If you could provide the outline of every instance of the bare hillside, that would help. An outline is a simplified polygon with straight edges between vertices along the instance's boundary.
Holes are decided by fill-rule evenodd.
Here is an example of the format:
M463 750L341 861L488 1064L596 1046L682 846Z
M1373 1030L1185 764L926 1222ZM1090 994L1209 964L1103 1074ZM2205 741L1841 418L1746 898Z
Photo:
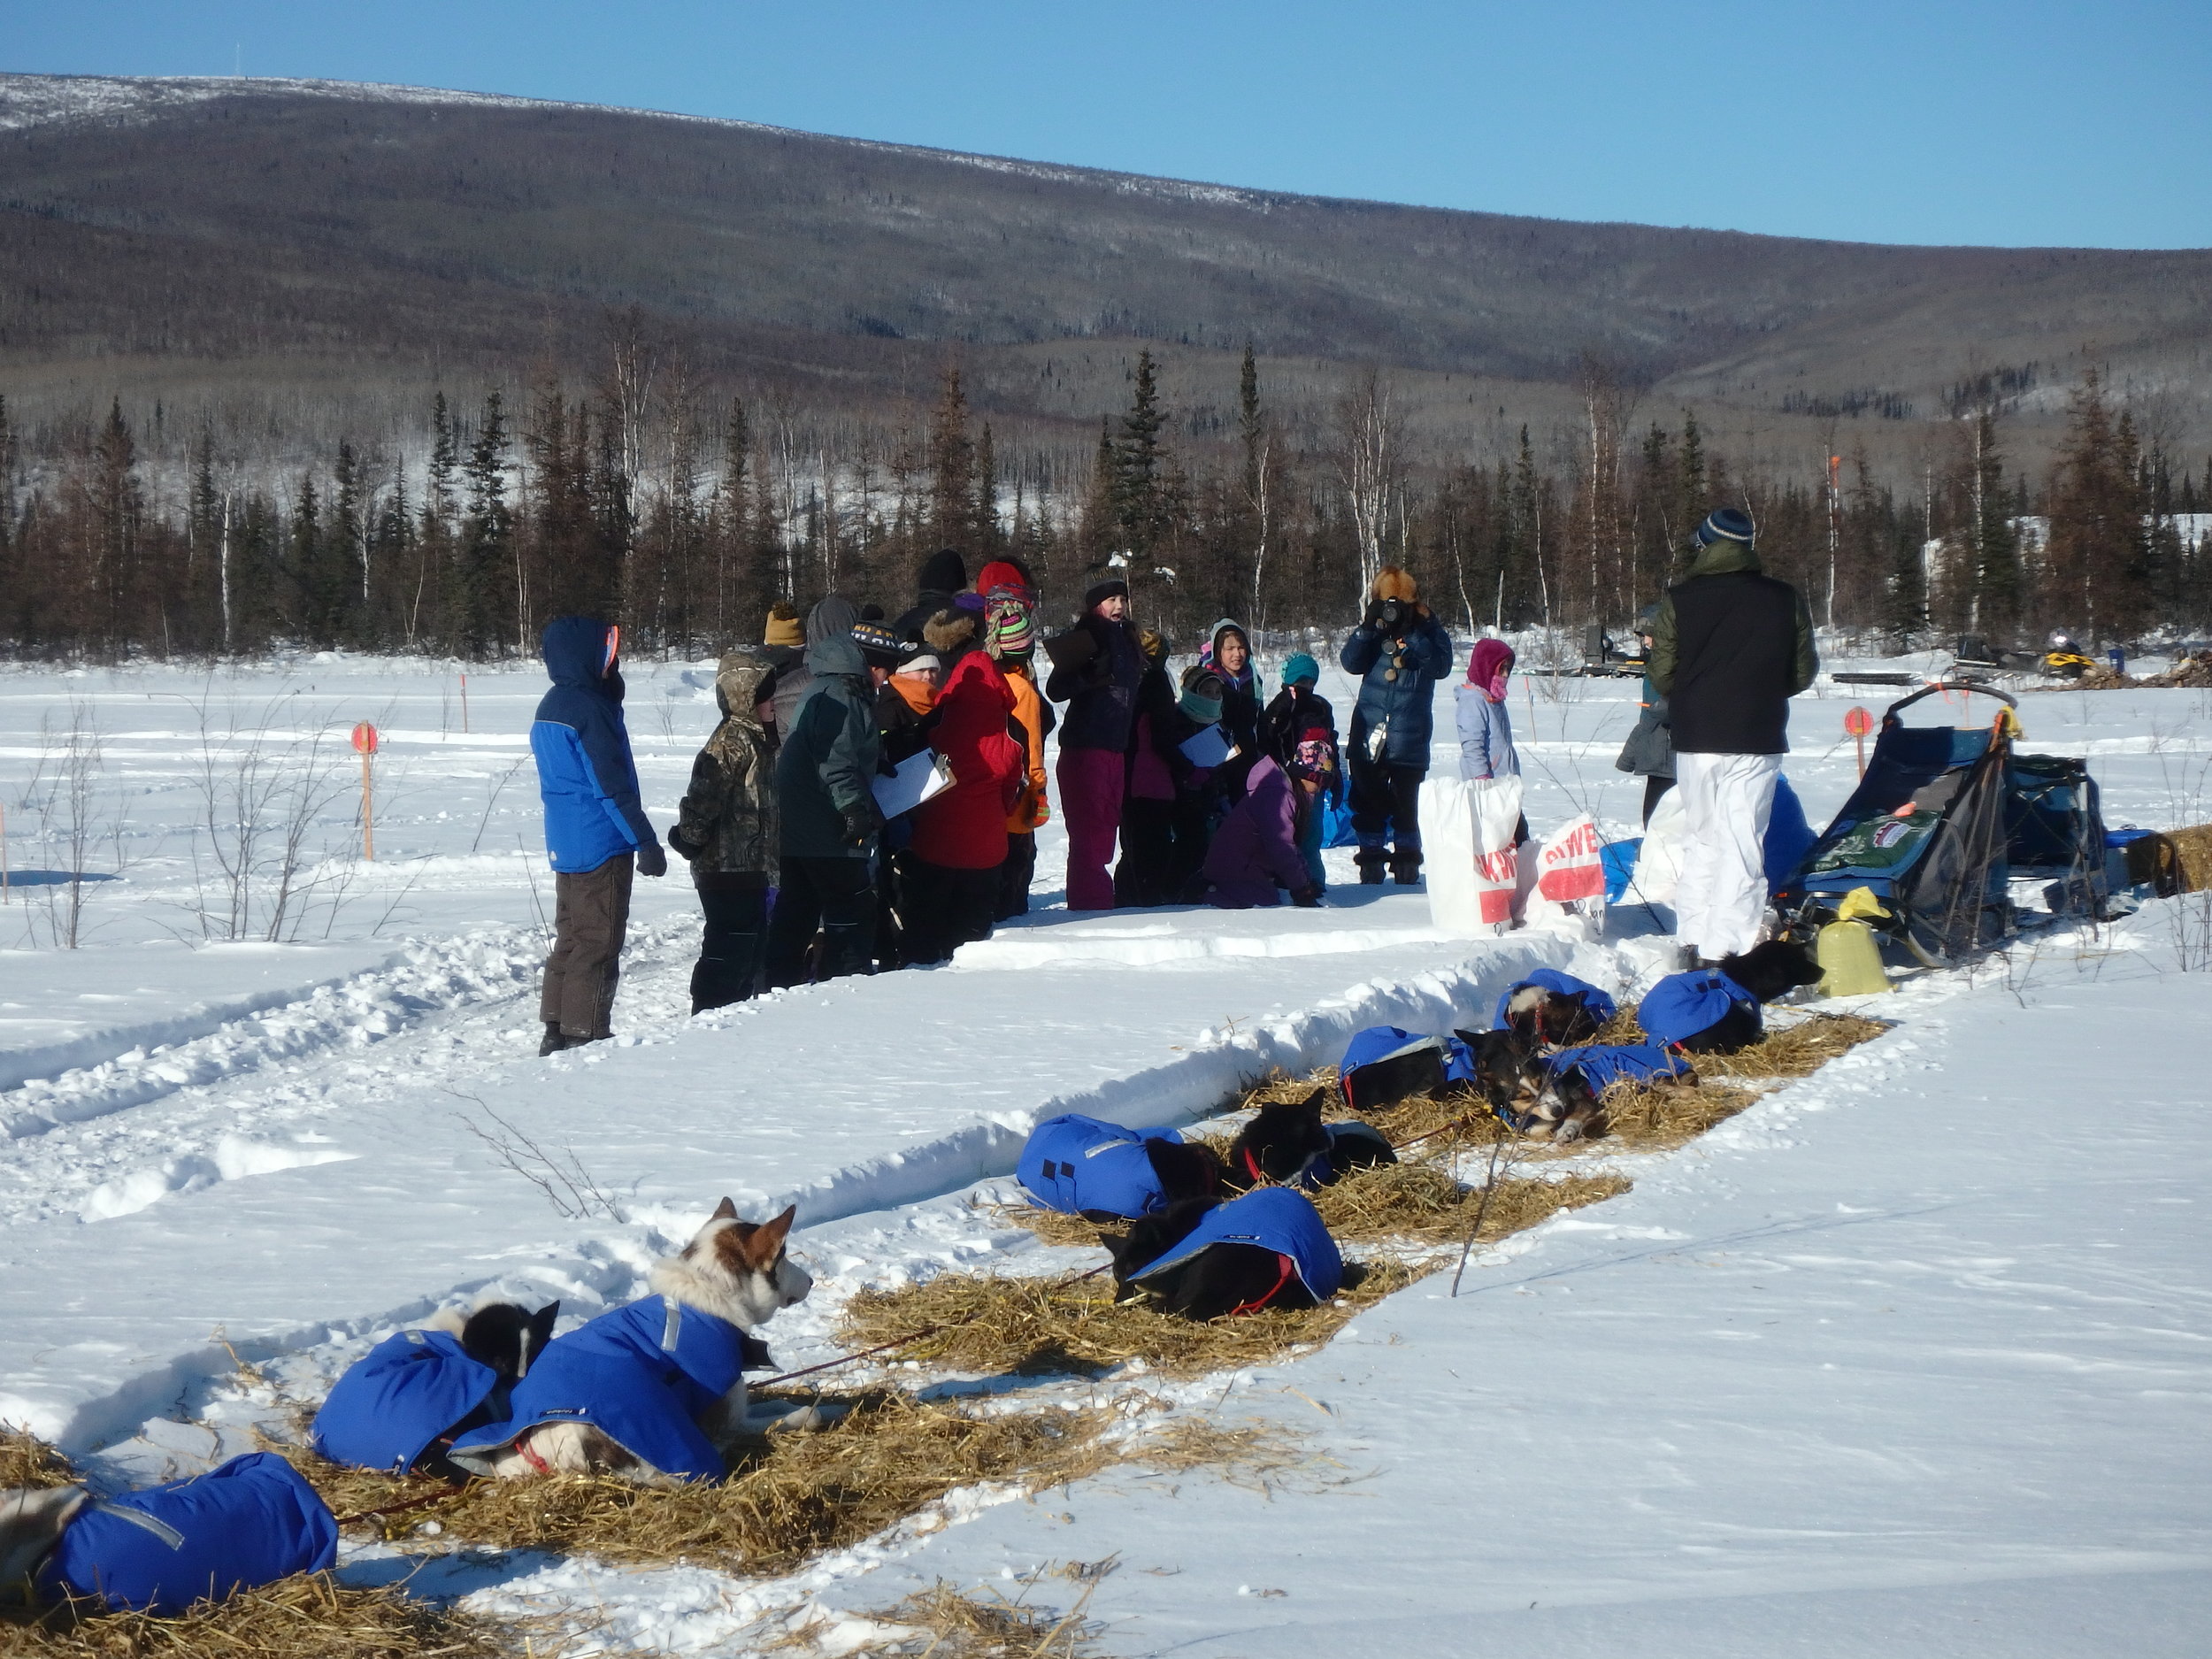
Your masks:
M708 362L893 387L949 340L979 349L1133 339L1339 361L1376 360L1417 371L1551 380L1593 349L1668 391L1784 413L1934 411L1944 385L1968 366L2039 366L2038 384L2062 386L2085 351L2193 401L2212 326L2212 253L1890 248L1624 225L1592 225L1267 193L837 139L758 126L530 101L335 83L0 77L0 362L19 371L95 357L146 361L319 361L386 372L526 356L633 303L691 338Z

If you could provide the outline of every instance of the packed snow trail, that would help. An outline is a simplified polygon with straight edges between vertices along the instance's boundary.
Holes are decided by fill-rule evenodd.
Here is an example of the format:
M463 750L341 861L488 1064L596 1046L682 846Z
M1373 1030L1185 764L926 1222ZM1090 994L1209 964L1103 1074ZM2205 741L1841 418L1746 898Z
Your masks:
M150 1409L233 1364L214 1333L256 1358L418 1317L452 1293L542 1263L541 1291L586 1300L628 1294L641 1264L725 1194L754 1216L797 1202L805 1226L936 1196L1010 1169L1027 1129L1040 1118L1071 1109L1133 1123L1190 1120L1269 1069L1332 1062L1352 1030L1383 1022L1436 1031L1470 1021L1509 979L1541 963L1565 964L1573 947L1540 933L1474 945L1435 937L1420 893L1356 893L1333 912L1156 914L1118 942L1112 928L1067 927L1059 965L951 966L795 989L690 1020L680 996L690 940L680 929L624 981L620 1039L540 1062L526 990L427 1021L411 1033L179 1093L165 1102L0 1144L0 1168L15 1171L0 1348L0 1415L76 1448L132 1430ZM1397 941L1379 949L1154 961L1161 926L1216 943L1273 934ZM1060 927L1010 930L1049 941Z

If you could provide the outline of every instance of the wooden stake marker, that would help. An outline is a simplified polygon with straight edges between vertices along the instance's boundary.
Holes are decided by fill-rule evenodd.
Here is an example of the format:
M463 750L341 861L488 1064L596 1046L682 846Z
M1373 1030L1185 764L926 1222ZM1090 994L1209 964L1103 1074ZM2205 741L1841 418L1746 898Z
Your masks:
M362 757L362 822L364 835L364 856L365 861L373 862L372 759L378 748L378 732L372 723L360 722L351 731L351 743Z

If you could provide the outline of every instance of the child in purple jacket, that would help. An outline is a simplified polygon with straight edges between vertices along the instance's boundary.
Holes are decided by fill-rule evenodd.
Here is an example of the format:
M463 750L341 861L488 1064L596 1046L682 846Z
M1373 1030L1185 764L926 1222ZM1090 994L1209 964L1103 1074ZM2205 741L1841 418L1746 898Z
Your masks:
M1273 906L1279 902L1278 887L1289 888L1294 903L1309 908L1321 902L1296 845L1296 807L1290 780L1272 757L1262 757L1249 768L1246 793L1215 832L1203 867L1210 902L1218 908L1233 909Z

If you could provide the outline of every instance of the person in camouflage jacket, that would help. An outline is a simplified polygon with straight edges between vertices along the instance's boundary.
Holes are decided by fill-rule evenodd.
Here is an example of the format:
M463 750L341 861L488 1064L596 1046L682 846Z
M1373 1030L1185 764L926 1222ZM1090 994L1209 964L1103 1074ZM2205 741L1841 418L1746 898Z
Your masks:
M690 981L694 1014L734 1002L755 994L764 964L768 887L780 856L773 704L777 671L772 662L747 651L723 657L714 686L722 719L698 755L668 844L689 863L705 919L702 951Z

